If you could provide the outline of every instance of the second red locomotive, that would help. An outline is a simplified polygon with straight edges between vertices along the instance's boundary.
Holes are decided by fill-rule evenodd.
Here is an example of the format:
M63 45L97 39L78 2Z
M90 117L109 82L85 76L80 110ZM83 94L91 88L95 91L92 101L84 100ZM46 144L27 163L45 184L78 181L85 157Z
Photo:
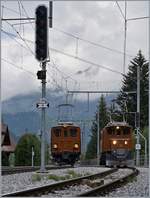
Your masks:
M101 152L100 163L101 165L112 166L131 166L134 164L133 161L133 153L132 155L133 147L133 136L132 131L133 133L132 127L125 122L110 122L102 129L101 134L100 147Z

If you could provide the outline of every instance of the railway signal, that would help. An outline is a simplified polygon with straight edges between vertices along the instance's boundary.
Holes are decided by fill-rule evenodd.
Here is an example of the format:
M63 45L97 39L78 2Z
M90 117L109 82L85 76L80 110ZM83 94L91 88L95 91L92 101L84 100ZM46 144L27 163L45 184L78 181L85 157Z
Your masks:
M47 79L46 78L46 70L39 70L37 73L37 78L41 80Z
M47 42L48 44L48 27L47 29L48 24L47 7L43 5L39 6L38 6L36 10L36 39L35 43L36 49L35 48L36 54L36 58L37 60L42 62L46 60L47 59L48 49Z

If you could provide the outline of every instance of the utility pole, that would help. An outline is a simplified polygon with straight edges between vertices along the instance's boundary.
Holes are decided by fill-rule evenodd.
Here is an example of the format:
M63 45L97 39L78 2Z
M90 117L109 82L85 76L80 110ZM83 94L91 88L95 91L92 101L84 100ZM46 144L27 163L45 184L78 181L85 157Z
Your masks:
M41 133L42 131L41 138L41 172L45 172L46 171L45 166L45 132L46 132L45 130L46 126L45 128L46 123L45 122L45 108L42 108L41 117ZM46 97L46 79L42 79L42 99L43 101ZM46 62L43 62L42 65L42 71L45 71L46 73Z
M136 143L136 166L139 166L140 164L140 143L139 145L140 141L139 140L140 136L139 138L140 126L140 65L137 65L137 131L136 138L137 136Z
M47 107L49 107L49 105L47 101L46 100L46 65L48 53L48 45L47 47L48 39L48 32L47 28L48 24L47 7L43 5L39 6L38 6L36 10L36 24L35 22L36 28L36 32L35 37L36 35L35 50L36 59L42 64L42 70L38 71L37 74L38 79L40 79L42 84L42 98L41 98L39 103L37 103L37 108L40 108L41 110L41 163L40 172L46 172L45 165L45 139L46 125L45 112Z
M126 16L127 12L127 1L125 0L125 14L124 18L125 20L124 33L124 55L123 68L123 73L125 76L125 72L126 60L126 45L127 31L127 20Z
M32 145L32 168L34 165L34 147Z
M99 143L100 139L100 131L99 122L99 118L100 110L99 112L99 107L98 105L97 119L97 165L99 165L100 159L100 141Z

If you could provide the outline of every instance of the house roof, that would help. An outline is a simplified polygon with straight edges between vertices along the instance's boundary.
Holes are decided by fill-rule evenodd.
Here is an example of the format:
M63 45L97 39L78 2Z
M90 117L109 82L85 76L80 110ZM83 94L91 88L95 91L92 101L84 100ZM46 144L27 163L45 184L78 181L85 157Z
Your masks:
M14 152L15 150L16 145L15 142L11 136L10 132L7 125L2 122L0 126L1 126L1 141L2 151L7 152Z

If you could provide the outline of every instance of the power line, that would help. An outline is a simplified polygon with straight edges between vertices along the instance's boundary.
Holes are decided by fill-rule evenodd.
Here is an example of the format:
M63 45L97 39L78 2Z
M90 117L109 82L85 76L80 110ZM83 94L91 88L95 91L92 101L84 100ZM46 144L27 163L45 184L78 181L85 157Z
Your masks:
M94 42L81 38L72 34L56 28L53 28L53 29L69 36L78 39L76 40L80 40L96 46L99 47L112 51L116 53L123 54L124 54L124 53L118 50L110 48L100 44L98 44ZM28 22L26 23L21 23L23 24L32 24L31 20L32 20L36 19L34 18L29 17L26 13L27 16L27 18L23 18L20 20L29 20L29 23ZM125 54L131 57L133 57L133 55L127 54ZM120 9L121 9L117 1L116 2ZM12 25L18 25L18 23L14 24ZM24 8L23 7L25 14L26 12ZM16 19L14 18L14 20L18 20ZM21 5L23 6L22 3ZM1 19L4 20L6 19Z
M76 82L78 81L76 80L75 79L71 77L71 75L65 73L60 70L54 62L52 59L53 64L58 72L61 74L64 79L69 78ZM65 77L63 77L63 74L67 76Z
M28 18L29 18L29 17L24 7L22 2L20 1L19 1L21 5L23 10L24 10L24 12ZM32 24L33 23L30 23L33 29L34 31L34 28ZM29 20L30 22L30 19Z
M32 50L28 45L26 42L27 41L23 38L22 37L18 31L13 27L13 25L6 21L5 22L12 27L14 31L18 34L20 38L25 44L31 53L31 54L35 56L35 54Z
M63 52L54 48L50 48L51 50L64 55L67 56L68 56L75 59L79 60L79 61L87 63L93 65L97 67L99 67L112 72L123 75L124 74L116 70L114 70L108 67L100 65L101 64L94 63L90 61L77 57L72 55L65 52Z
M144 19L148 19L150 17L146 16L145 16L143 17L131 18L127 19L127 21L136 20Z
M6 35L12 39L19 45L24 49L28 51L28 48L27 48L22 44L15 39L13 34L9 33L8 33L2 29L1 28L2 33L6 34Z
M31 75L30 76L34 77L35 78L36 78L36 74L28 70L24 69L24 67L19 66L3 58L2 57L2 61L3 61L7 63L20 70L22 70L27 73ZM46 82L49 83L49 81Z
M3 61L15 67L16 68L17 68L26 72L31 75L35 77L35 74L31 72L28 70L24 69L24 68L17 65L3 58L2 57L2 61Z
M90 61L83 59L79 57L74 56L65 52L63 52L54 48L51 48L49 49L58 53L60 53L66 56L68 56L72 58L76 59L80 61L85 62L89 64L96 65L94 66L101 67L102 68L110 71L113 72L123 75L121 72L114 70L105 66L103 66L99 64L94 63ZM29 42L34 43L33 41L25 39L22 40L25 41L25 40Z
M74 38L78 40L80 40L96 46L99 47L112 51L116 53L123 54L124 54L124 53L118 50L110 48L100 44L98 44L94 42L81 38L72 34L56 28L52 28L55 30L62 33ZM34 18L31 18L27 16L27 18L26 19L30 21L30 24L32 24L31 20L34 20ZM133 55L126 54L129 55L127 56L133 57ZM15 25L19 25L17 24L12 24ZM24 23L22 24L26 24L28 23Z
M118 7L121 14L125 21L125 17L119 4L117 1L115 1Z
M94 42L90 41L86 39L81 38L81 37L76 36L72 34L56 28L52 28L55 30L62 33L74 38L88 43L93 45L99 47L112 51L116 53L123 54L124 54L124 53L118 50L111 48L105 46ZM127 54L128 56L133 57L133 55Z
M7 7L3 5L2 8L4 8L8 10L17 14L18 14L20 13L15 10ZM25 15L24 14L24 16L25 16Z
M53 30L60 32L76 39L79 41L79 40L82 41L83 41L90 44L98 47L103 48L110 51L121 54L124 54L124 53L118 50L111 48L108 47L98 43L96 43L92 41L90 41L86 39L84 39L80 37L74 35L70 33L64 31L57 28L53 28ZM30 24L35 22L24 22L22 23L21 24ZM14 23L13 26L20 25L20 24L21 23ZM126 54L126 55L130 57L134 57L134 56L130 54ZM27 18L30 19L31 21L31 18Z

